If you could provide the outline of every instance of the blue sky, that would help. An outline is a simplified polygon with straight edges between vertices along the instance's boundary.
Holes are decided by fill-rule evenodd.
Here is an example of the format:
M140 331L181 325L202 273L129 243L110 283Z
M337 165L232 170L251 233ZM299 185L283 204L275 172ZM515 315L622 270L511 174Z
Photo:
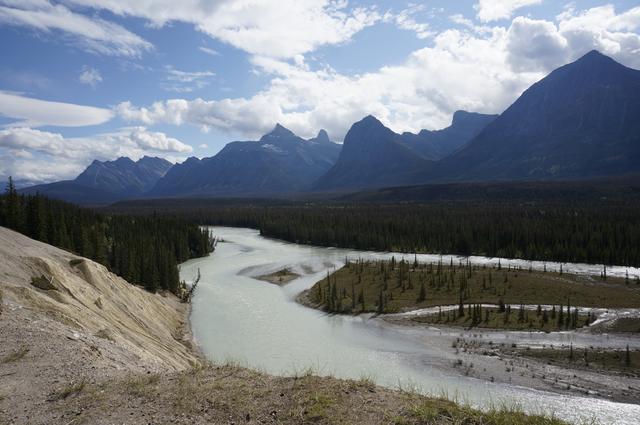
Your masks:
M522 91L556 67L573 60L595 48L630 67L640 68L640 8L636 1L476 0L445 1L247 0L136 0L0 0L0 179L12 175L23 185L73 178L94 159L108 160L124 155L135 159L146 154L180 161L189 156L211 156L231 140L255 140L279 122L303 137L311 137L324 127L335 141L341 141L352 122L372 113L397 132L447 127L455 109L492 113L502 112Z

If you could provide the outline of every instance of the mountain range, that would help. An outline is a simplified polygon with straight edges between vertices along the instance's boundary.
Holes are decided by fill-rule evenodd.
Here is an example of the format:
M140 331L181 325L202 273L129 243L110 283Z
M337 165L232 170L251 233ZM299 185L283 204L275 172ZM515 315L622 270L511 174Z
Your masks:
M408 133L398 134L383 125L379 120L372 116L368 116L353 125L345 137L343 148L335 165L315 183L313 189L322 191L339 190L354 190L375 187L394 186L415 183L416 177L425 170L431 170L435 165L436 161L454 152L465 145L495 119L496 115L487 115L458 111L454 114L451 126L439 131L422 130L417 134Z
M161 158L144 156L136 162L126 157L121 157L113 161L101 161L95 160L78 176L74 180L64 181L34 186L21 190L22 193L29 194L39 193L49 197L61 199L80 204L102 204L124 199L141 197L153 187L159 179L163 177L172 166L171 162Z
M312 183L329 170L338 158L341 146L330 141L327 131L321 130L315 138L307 140L300 138L278 123L273 130L261 137L259 141L240 141L229 143L215 156L203 159L191 158L181 164L176 165L163 177L148 194L153 197L266 195L289 192L297 192L308 188Z
M640 170L640 71L626 67L593 50L574 62L557 69L528 89L500 115L488 115L459 111L453 114L452 125L442 130L399 134L386 127L376 117L368 116L351 126L342 145L331 142L326 132L322 129L315 138L306 140L279 125L256 141L229 142L216 156L201 159L191 158L180 164L173 165L161 159L145 157L135 163L127 158L104 162L95 161L74 180L35 186L22 191L28 193L37 192L79 203L104 203L133 198L267 196L309 192L345 192L395 186L450 182L531 181L557 181L637 174Z

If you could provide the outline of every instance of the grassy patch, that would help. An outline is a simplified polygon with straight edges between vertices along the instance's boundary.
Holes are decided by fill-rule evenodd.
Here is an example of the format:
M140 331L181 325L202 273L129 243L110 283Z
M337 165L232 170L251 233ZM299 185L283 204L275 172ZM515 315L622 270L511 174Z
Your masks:
M197 419L203 423L269 423L292 424L310 423L329 424L358 424L391 423L413 425L438 424L492 425L513 424L550 425L565 424L561 421L533 415L527 415L515 409L497 409L484 412L444 399L426 397L412 392L392 390L375 386L367 378L363 382L313 376L299 378L293 377L274 377L246 369L208 365L204 367L173 374L131 377L107 383L99 388L98 396L92 393L91 387L86 388L79 397L69 397L66 406L70 409L80 408L90 424L92 418L104 418L105 406L122 406L121 410L115 409L110 421L114 423L129 423L132 411L139 418L145 416L154 422L174 423ZM132 394L144 398L143 402L132 402Z
M614 322L611 326L607 328L607 332L628 333L640 333L640 318L620 318Z
M512 330L526 330L550 332L565 329L576 329L587 325L593 320L589 315L571 313L570 317L566 315L566 309L560 318L559 311L543 309L539 312L535 310L527 310L506 306L504 311L494 308L469 309L468 305L463 307L464 316L456 310L414 317L410 320L421 323L436 324L442 324L454 326Z
M481 425L487 424L496 425L560 425L566 423L561 420L546 416L536 415L529 415L514 407L506 407L494 409L484 412L472 408L468 406L458 404L446 399L430 399L413 404L409 407L406 415L396 417L394 422L398 425L413 424L458 424Z
M314 393L304 404L305 409L303 413L305 419L316 422L326 420L330 416L332 407L335 403L335 401L329 394L321 393Z
M0 362L1 363L3 364L15 362L21 359L26 356L26 354L30 351L29 348L23 346L16 350L6 355Z
M160 375L156 374L149 374L147 375L141 375L132 377L126 381L124 387L126 392L132 396L141 397L146 397L152 395L155 391L157 385L160 380Z
M344 267L316 283L308 295L311 302L320 305L327 311L343 313L355 313L368 312L391 313L403 310L442 305L469 304L520 304L575 305L587 307L619 308L640 307L640 285L630 280L602 276L598 277L568 274L557 271L543 271L495 266L476 266L462 263L456 264L420 264L401 261L349 261Z
M84 379L74 383L71 383L55 394L49 399L53 401L58 400L63 400L73 395L76 395L82 392L85 387L85 381Z
M259 276L258 279L279 285L283 285L299 277L300 275L291 271L290 269L285 268L270 274Z

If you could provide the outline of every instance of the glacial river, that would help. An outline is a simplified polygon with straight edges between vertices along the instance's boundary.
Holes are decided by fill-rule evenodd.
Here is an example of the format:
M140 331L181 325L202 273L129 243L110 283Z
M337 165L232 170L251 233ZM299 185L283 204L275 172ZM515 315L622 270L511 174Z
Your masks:
M194 298L191 320L194 336L206 355L216 362L232 361L273 374L292 375L310 368L317 374L355 379L372 378L379 385L417 389L427 394L444 395L480 407L518 404L524 410L534 413L554 412L556 416L578 423L595 417L602 424L638 424L640 419L640 405L616 403L601 399L556 394L507 383L500 383L468 377L451 366L455 358L451 344L463 331L391 325L379 319L331 315L301 306L295 302L295 296L335 269L342 266L346 257L369 259L390 258L392 254L304 246L261 237L257 230L217 227L212 229L215 236L223 239L213 254L204 258L191 260L181 265L181 279L192 282L200 269L201 279ZM568 333L493 332L491 341L559 344L572 342L574 346L601 345L640 347L640 339ZM283 288L253 278L279 270L286 266L301 276ZM564 272L599 274L602 266L574 264L563 264ZM500 264L543 269L544 263L502 259ZM419 262L451 261L448 256L418 255ZM477 264L497 264L498 259L470 257L471 262ZM607 274L624 276L627 268L608 267ZM555 271L560 265L546 262L547 269ZM629 275L634 278L640 270L629 268ZM413 262L413 255L407 255L406 259ZM397 261L403 255L395 253ZM461 259L453 256L456 263Z

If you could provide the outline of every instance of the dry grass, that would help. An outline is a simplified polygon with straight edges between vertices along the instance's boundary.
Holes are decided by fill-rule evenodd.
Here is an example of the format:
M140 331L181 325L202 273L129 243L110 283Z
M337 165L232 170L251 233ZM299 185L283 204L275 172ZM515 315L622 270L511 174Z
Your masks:
M28 353L30 351L28 347L24 346L6 355L0 362L0 363L5 364L15 362L25 357Z
M124 388L127 393L135 397L144 397L152 395L156 390L157 385L160 380L160 374L149 374L147 375L137 375L132 377L124 382Z
M426 424L466 424L470 425L507 424L556 425L565 422L541 416L529 416L514 408L502 408L484 412L440 398L428 398L409 391L395 391L374 386L372 379L365 377L358 382L313 376L275 377L233 366L208 366L176 374L138 376L102 385L96 390L89 388L75 397L60 401L56 408L68 411L82 411L81 420L95 424L120 423L142 424L153 423L201 424L219 423L344 424L363 424L390 423L411 425ZM105 410L105 406L121 406L117 409ZM91 396L100 392L100 397Z
M84 389L86 385L85 379L83 379L76 382L72 382L59 391L53 394L50 398L51 401L59 400L63 400L73 395L77 395L81 393Z
M516 407L505 407L495 408L485 412L479 411L468 406L460 405L445 399L433 399L428 401L419 403L411 406L408 417L414 421L407 421L406 418L399 418L394 422L397 424L469 424L478 425L482 424L501 425L548 425L565 424L565 422L551 417L536 415L528 415L524 413Z

